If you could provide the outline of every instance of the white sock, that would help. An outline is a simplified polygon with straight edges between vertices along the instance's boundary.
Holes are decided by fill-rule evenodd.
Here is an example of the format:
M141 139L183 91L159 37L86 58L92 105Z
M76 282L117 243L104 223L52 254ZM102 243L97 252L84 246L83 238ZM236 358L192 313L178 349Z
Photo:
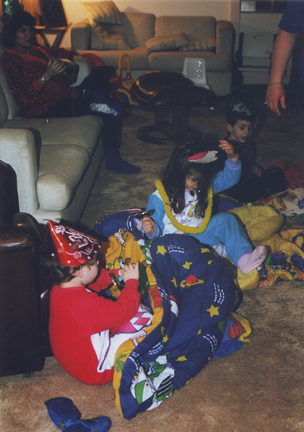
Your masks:
M267 250L265 246L258 246L257 248L253 250L254 251L250 253L246 253L241 256L237 262L237 265L242 273L246 275L263 263L267 256Z

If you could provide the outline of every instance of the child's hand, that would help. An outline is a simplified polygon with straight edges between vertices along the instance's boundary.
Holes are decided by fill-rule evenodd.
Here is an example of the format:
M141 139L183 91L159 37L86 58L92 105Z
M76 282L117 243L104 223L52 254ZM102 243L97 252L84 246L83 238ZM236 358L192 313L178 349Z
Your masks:
M121 274L123 277L125 282L131 279L134 279L139 280L139 262L135 263L129 264L125 264L124 268L120 270Z
M145 233L148 234L153 234L155 230L155 223L153 219L149 217L145 216L143 219L142 223L142 227Z
M228 141L224 140L220 140L220 143L219 147L226 152L229 158L233 161L237 161L238 159L238 157L234 149L234 148Z
M261 167L257 166L253 166L251 169L251 172L257 176L260 177L262 175L262 171Z

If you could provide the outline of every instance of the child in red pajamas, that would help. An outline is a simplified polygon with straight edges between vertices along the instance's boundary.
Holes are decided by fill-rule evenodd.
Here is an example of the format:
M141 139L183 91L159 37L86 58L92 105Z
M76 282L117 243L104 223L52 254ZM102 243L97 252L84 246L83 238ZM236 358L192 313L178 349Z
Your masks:
M119 345L128 339L134 339L143 335L143 328L150 324L152 319L151 313L140 304L138 263L126 265L123 269L110 271L98 268L97 252L101 245L97 240L65 226L49 221L43 263L55 283L51 291L49 332L52 350L55 357L64 370L81 382L91 385L100 385L112 381L115 353ZM125 286L116 302L104 296L105 290L110 287L113 283L109 273L113 273L118 277L123 277Z

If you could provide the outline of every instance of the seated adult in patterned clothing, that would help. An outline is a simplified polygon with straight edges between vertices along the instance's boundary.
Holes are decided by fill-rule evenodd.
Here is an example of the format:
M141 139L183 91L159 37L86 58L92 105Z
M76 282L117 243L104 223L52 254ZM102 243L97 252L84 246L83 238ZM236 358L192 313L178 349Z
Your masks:
M3 26L2 43L5 51L1 58L1 64L9 83L13 95L20 106L22 115L29 118L50 117L61 117L78 116L95 113L102 116L103 124L103 143L106 159L106 168L115 171L125 173L134 173L139 171L140 169L122 160L119 154L119 149L121 142L122 118L122 105L114 103L108 96L110 77L116 75L113 67L101 67L94 69L90 75L78 86L70 87L64 77L63 73L66 67L62 59L73 59L73 53L62 48L51 48L39 46L36 41L35 34L36 19L27 12L17 9L10 16L5 13L2 20ZM91 103L96 101L96 96L98 104L94 104L94 113L90 107Z

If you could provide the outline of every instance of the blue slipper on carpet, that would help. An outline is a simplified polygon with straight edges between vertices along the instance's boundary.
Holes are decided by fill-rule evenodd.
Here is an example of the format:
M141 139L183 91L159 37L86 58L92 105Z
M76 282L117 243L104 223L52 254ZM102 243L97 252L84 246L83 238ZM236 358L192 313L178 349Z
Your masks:
M91 419L85 420L80 420L81 414L77 408L73 403L71 399L63 397L57 397L45 401L45 405L46 405L50 418L59 429L71 432L104 432L108 431L111 425L111 421L108 417L102 416Z
M80 420L68 427L63 430L66 432L107 432L109 429L111 425L111 421L108 417L102 416L101 417L97 417L93 419L87 420Z
M48 400L45 402L49 415L51 419L55 424L61 430L66 428L77 421L80 420L81 414L73 403L71 399L63 397L57 397Z

